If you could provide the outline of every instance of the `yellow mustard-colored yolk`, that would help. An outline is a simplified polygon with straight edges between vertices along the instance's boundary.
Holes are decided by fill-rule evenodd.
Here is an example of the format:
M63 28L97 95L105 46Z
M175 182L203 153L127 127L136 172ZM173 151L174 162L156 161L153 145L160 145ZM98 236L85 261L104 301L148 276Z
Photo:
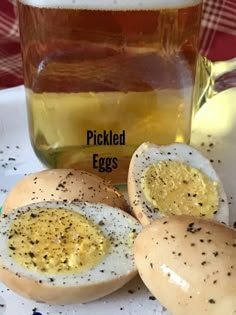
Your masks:
M64 209L39 208L41 209L33 209L21 214L15 218L10 227L8 246L11 257L20 265L32 271L41 272L47 274L76 273L90 269L99 263L107 253L109 248L109 241L100 230L100 228L82 215L76 212Z
M141 183L142 190L145 197L155 209L157 211L164 215L171 214L181 215L185 214L197 216L203 216L207 218L212 218L217 210L219 203L219 199L217 183L209 179L210 178L198 169L177 161L161 161L156 164L150 165L144 172Z

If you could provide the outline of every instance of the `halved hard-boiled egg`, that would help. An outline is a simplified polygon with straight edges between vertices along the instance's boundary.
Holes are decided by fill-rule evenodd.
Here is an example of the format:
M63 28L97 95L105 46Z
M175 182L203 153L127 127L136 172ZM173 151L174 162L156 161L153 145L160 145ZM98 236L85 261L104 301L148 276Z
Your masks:
M212 218L227 223L229 219L229 213L227 199L223 186L216 172L213 168L209 160L194 148L188 145L178 143L165 146L160 146L149 143L144 143L134 153L131 160L128 177L128 190L129 198L132 210L136 217L143 225L147 225L153 220L166 215L192 215L197 217Z
M3 213L8 213L13 209L37 202L46 201L65 201L69 202L80 201L105 203L113 207L116 207L126 211L128 208L127 202L121 193L108 181L85 171L70 169L54 169L42 171L26 176L17 183L9 193L3 205Z
M133 253L133 243L137 233L141 230L141 226L136 219L119 209L103 204L95 204L84 202L71 203L50 201L37 203L15 209L1 217L0 224L0 280L11 289L22 296L38 301L52 304L83 303L100 298L120 288L137 274Z

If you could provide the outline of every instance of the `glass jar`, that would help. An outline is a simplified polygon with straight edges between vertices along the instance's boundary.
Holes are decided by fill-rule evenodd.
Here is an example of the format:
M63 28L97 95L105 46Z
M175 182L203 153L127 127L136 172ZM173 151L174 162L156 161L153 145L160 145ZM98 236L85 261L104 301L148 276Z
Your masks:
M24 81L27 100L30 136L35 153L49 167L83 169L105 177L116 183L126 182L130 158L137 146L146 141L162 144L177 142L189 142L193 104L193 92L198 51L198 45L202 0L183 0L177 2L172 0L118 1L106 0L102 1L92 0L85 1L77 0L18 0L21 42L24 70Z

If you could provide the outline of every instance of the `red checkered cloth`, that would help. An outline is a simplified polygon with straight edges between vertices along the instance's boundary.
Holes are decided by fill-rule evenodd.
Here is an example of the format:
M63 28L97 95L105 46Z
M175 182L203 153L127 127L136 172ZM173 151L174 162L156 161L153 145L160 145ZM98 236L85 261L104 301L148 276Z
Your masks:
M16 9L16 0L0 0L0 88L5 88L14 86L22 84L23 82L22 68L20 50L19 35L17 18Z
M236 57L236 0L205 0L203 8L202 30L200 44L200 52L212 61L221 60L228 60ZM19 41L18 26L16 16L16 0L0 0L0 88L15 86L23 83Z
M201 32L200 47L200 51L202 55L213 61L228 60L236 57L236 0L205 0L204 3L203 8L202 27Z

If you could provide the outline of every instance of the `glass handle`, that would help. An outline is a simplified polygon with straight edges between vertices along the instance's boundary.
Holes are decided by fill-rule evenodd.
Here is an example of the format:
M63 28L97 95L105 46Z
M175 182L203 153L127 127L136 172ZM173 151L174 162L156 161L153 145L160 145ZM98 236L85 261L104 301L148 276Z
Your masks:
M205 57L199 55L197 66L195 87L193 99L194 107L194 113L209 99L215 95L225 90L236 86L236 58L230 60L213 62L209 60Z
M213 72L213 77L215 78L214 83L215 81L215 92L218 93L232 87L236 87L236 58L235 58L228 61L220 62L216 62L214 63Z

